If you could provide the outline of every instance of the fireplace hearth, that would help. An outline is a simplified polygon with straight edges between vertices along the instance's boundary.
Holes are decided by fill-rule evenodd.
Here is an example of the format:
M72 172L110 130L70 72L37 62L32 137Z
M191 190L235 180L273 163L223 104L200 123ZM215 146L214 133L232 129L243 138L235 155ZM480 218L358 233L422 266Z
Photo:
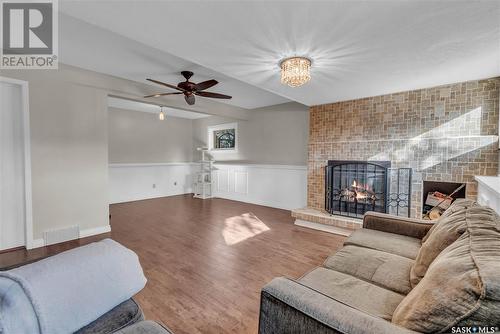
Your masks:
M331 214L358 218L362 218L365 212L373 211L404 216L409 216L410 212L411 186L411 168L391 168L391 161L361 161L329 160L325 174L325 210Z

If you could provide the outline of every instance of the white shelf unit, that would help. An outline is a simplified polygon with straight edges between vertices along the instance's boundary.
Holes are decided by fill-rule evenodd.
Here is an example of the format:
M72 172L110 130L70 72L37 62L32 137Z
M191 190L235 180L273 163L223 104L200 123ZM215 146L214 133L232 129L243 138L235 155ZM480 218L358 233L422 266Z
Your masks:
M200 171L196 172L194 176L193 189L195 198L205 199L213 197L213 174L214 166L213 168L214 161L206 160L199 161L200 167Z

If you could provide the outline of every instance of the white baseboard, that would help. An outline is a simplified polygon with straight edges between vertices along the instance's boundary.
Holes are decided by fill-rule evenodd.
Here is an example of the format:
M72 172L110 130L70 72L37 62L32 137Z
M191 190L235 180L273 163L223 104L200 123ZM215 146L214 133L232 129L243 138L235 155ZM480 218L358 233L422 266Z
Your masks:
M354 231L350 229L323 224L306 221L298 219L295 220L295 225L308 228L339 235L345 236L349 236Z
M91 236L110 232L111 230L111 226L109 225L105 225L107 226L103 226L92 228L80 230L79 238L83 238ZM39 238L41 239L34 239L32 242L31 247L27 247L27 249L32 249L46 246L43 238Z
M105 225L107 226L102 226L94 228L86 229L80 231L80 238L82 238L100 234L107 233L111 231L111 226L109 225Z
M39 239L34 239L31 244L31 247L27 247L27 249L30 249L42 247L45 245L43 237Z
M177 195L191 193L192 177L194 167L192 163L154 163L150 164L109 164L109 203L112 204Z
M137 196L133 198L135 199L128 200L128 199L120 201L116 201L109 204L116 204L132 202L146 200L150 199L154 199L168 197L182 195L188 194L192 194L193 192L191 188L189 188L184 191L176 192L172 192L160 195L155 195L151 196L147 195L143 196Z

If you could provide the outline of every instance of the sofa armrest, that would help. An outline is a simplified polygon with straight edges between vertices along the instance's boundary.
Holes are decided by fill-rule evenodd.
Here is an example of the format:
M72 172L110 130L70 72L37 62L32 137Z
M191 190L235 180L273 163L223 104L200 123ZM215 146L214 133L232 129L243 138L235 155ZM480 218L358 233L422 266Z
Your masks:
M261 290L261 304L259 320L259 334L312 333L322 334L343 333L358 334L371 333L402 334L417 333L395 325L383 319L375 317L351 307L291 279L280 277L274 279Z
M74 334L90 334L95 333L110 334L144 320L144 316L141 308L133 298L131 298L120 304L100 317L84 327L75 332Z
M422 239L433 225L432 223L422 220L412 218L402 217L382 213L374 212L366 212L363 219L363 228L376 230L403 235L420 239Z

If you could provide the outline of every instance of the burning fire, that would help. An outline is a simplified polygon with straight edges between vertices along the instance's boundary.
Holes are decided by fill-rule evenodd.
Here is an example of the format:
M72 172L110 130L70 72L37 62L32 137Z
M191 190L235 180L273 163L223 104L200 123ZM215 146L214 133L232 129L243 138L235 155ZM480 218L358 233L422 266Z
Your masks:
M354 179L351 187L354 189L355 198L358 200L360 199L373 198L374 196L373 192L370 188L369 185L365 185L359 184Z
M363 184L358 181L354 180L351 185L341 190L341 196L348 201L353 202L358 201L366 203L367 201L373 202L377 200L376 194L372 188L369 184Z

